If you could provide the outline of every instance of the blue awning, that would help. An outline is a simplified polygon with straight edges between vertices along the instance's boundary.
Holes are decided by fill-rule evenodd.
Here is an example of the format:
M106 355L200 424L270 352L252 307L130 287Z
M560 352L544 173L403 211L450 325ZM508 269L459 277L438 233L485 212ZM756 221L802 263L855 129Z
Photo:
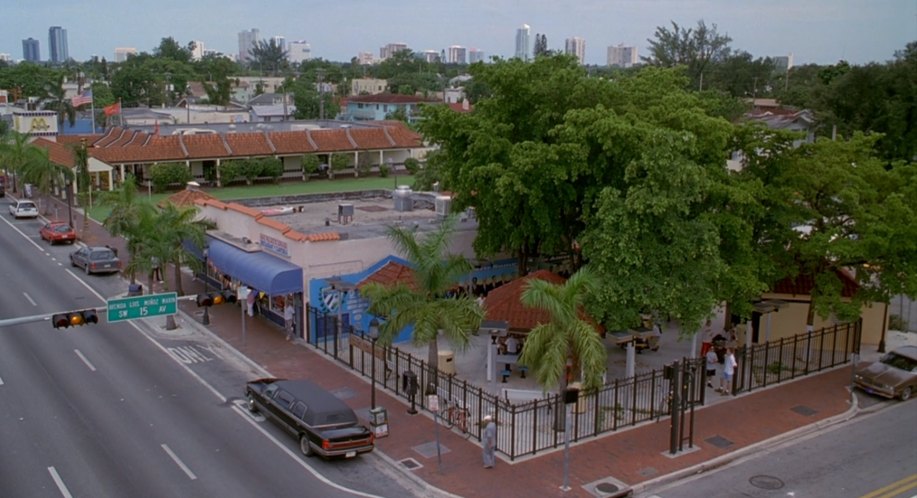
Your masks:
M270 295L278 295L303 292L303 275L302 268L286 261L260 251L254 252L246 252L219 240L210 238L209 242L208 259L220 272L243 282L259 291L263 291Z

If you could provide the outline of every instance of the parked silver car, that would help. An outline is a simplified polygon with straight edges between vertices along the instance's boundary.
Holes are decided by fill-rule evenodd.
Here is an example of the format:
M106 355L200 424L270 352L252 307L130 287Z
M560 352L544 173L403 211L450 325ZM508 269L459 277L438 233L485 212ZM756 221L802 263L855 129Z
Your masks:
M87 274L98 273L114 273L120 271L121 267L121 263L115 251L108 247L83 247L71 253L70 256L71 265L75 267L81 267Z

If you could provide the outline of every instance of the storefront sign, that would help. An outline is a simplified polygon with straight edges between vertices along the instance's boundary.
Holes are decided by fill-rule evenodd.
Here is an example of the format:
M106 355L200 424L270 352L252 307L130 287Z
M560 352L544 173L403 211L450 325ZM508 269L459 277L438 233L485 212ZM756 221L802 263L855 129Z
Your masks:
M287 243L278 239L262 233L260 236L260 244L263 249L284 257L288 258L290 257Z

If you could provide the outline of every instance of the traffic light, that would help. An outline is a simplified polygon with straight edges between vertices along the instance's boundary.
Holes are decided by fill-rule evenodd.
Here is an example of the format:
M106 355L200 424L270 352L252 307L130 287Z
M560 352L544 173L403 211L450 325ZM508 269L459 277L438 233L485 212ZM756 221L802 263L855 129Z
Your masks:
M213 292L201 293L196 296L197 307L207 307L215 305L219 305L225 303L235 303L237 300L235 293L231 290L224 290L220 292Z
M90 323L98 323L98 316L95 309L87 309L55 314L52 317L52 326L55 328L67 328L73 326L81 326Z

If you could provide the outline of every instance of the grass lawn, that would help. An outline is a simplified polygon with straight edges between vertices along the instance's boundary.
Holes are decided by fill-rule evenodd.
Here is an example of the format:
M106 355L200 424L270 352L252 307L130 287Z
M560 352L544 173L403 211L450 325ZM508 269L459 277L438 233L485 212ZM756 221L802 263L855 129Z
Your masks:
M200 188L205 192L223 201L247 199L263 197L284 196L315 193L324 193L345 192L378 189L393 189L400 185L413 185L413 177L409 175L393 175L387 178L375 177L350 178L338 176L336 180L314 179L306 182L298 181L291 181L275 184L271 183L251 185L241 185L219 188ZM163 193L154 193L146 191L141 186L138 191L138 197L147 202L157 203L175 193L171 191ZM100 206L94 205L90 210L90 217L96 220L105 220L108 216L111 209L107 206Z

